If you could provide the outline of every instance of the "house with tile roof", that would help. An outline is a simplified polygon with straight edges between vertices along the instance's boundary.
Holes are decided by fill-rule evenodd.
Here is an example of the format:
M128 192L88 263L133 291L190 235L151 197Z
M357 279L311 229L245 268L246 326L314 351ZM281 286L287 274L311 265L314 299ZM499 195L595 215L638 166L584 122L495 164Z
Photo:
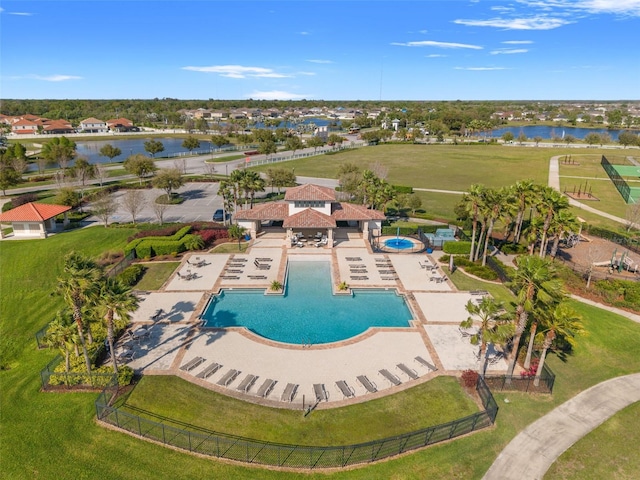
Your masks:
M84 120L80 122L79 127L79 132L86 133L106 133L108 130L107 123L101 120L92 117Z
M130 120L122 117L108 120L107 119L106 124L110 131L119 132L139 131L139 128L134 126L133 122Z
M42 134L48 134L53 135L70 134L75 133L75 130L70 122L66 120L61 119L59 120L47 120L43 123L42 128Z
M320 233L328 238L327 245L332 248L335 230L342 227L356 228L362 233L364 237L368 237L370 232L379 232L385 217L383 212L366 208L366 206L337 201L336 192L330 188L312 184L305 184L286 190L284 201L266 203L247 210L238 211L235 216L239 225L247 230L254 238L262 229L263 225L281 225L286 232L286 238L290 240L299 233L312 237Z
M0 214L0 224L4 223L13 225L13 236L17 238L46 238L49 234L58 231L58 226L54 217L63 214L65 219L59 229L60 231L69 223L67 213L72 208L68 206L37 203L33 202L29 202ZM0 239L4 237L0 228Z
M29 134L34 134L38 133L38 123L27 119L21 118L12 123L11 128L11 132L16 135Z

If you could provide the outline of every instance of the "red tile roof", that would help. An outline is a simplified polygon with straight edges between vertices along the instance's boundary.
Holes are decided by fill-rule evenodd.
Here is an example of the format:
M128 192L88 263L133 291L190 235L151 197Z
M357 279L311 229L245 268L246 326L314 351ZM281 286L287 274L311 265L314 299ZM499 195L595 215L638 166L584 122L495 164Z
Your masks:
M113 126L117 126L119 125L128 127L133 126L133 122L125 118L121 117L121 118L107 120L106 122L108 126L112 127Z
M10 210L4 213L0 214L0 222L31 221L39 222L47 220L72 209L68 206L36 203L31 202Z
M331 217L316 210L309 208L307 208L285 219L283 223L283 228L336 228L336 221Z
M354 220L383 220L386 218L383 212L366 208L366 206L347 203L334 203L332 206L332 217L339 221Z
M305 184L298 187L295 187L287 190L285 194L285 201L296 201L315 200L330 201L332 202L336 200L336 193L334 189L311 184Z
M91 117L80 122L82 126L82 124L104 124L105 122L101 120Z
M289 216L289 204L284 202L274 202L272 203L267 203L255 206L253 209L247 210L241 210L236 213L235 216L237 220L283 220Z

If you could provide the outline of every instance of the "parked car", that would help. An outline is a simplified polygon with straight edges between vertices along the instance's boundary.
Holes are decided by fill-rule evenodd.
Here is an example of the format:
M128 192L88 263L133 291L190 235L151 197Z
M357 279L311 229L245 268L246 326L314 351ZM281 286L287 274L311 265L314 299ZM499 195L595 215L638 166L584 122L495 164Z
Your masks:
M213 217L213 221L219 222L223 222L225 219L225 215L223 209L218 209L214 212ZM226 219L229 220L231 219L231 214L227 212L226 215Z

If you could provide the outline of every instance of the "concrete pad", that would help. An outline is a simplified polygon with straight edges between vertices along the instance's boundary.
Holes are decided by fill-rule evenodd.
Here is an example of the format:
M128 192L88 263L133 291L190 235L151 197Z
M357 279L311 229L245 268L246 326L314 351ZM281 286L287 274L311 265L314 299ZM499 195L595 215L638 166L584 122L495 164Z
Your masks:
M307 349L297 348L284 348L261 341L260 337L248 338L237 331L202 329L190 344L181 363L185 363L197 356L205 357L208 361L191 372L194 376L212 362L220 363L224 367L206 380L213 385L231 368L243 372L228 388L234 389L246 374L259 375L259 381L269 378L279 381L269 398L278 400L288 382L298 384L300 390L293 404L301 404L304 394L308 405L314 397L313 384L323 383L329 393L329 402L341 401L344 397L335 384L339 380L345 380L354 390L357 396L365 395L366 391L355 378L359 375L365 375L376 384L379 390L390 388L391 384L379 374L379 369L387 369L399 377L404 383L409 382L408 376L396 368L397 363L403 363L415 370L418 375L423 376L429 372L415 361L414 356L421 356L432 363L431 358L419 332L408 330L404 332L380 332L356 342L333 347L327 346Z
M177 274L172 277L166 285L165 290L170 291L211 291L218 277L221 273L230 256L227 254L198 254L187 256L183 261L176 271L181 275L185 276L191 273L197 276L190 280L180 278ZM193 263L198 261L197 259L205 261L206 265L202 267L196 267L187 263L187 260Z
M470 316L466 310L466 305L469 300L480 297L473 297L470 293L466 292L437 293L421 292L415 292L414 296L417 302L424 314L428 322L450 322L455 323L457 327L461 322L467 319Z
M452 287L446 282L436 282L435 278L440 277L446 277L445 272L438 266L436 261L426 254L390 254L388 256L397 272L400 279L405 289L415 291L441 291L445 292L452 291ZM437 266L437 273L431 273L430 269L422 268L421 264L426 263ZM434 281L429 279L434 278Z
M193 326L188 324L179 324L157 323L149 329L150 337L142 339L138 342L122 337L126 339L116 348L117 354L127 348L134 351L133 361L128 362L128 366L139 372L147 370L162 371L168 371L187 339L187 337Z
M180 322L189 321L195 311L196 307L201 300L204 294L203 292L155 292L139 296L139 307L131 316L132 322L149 322L157 310L161 308L165 312L161 319L164 322Z
M462 337L457 325L425 325L424 327L445 369L462 371L467 369L478 370L480 366L480 362L477 356L480 347L471 344L469 337ZM489 364L487 368L487 372L503 372L507 370L507 361L503 358L493 364ZM491 345L489 355L495 354Z

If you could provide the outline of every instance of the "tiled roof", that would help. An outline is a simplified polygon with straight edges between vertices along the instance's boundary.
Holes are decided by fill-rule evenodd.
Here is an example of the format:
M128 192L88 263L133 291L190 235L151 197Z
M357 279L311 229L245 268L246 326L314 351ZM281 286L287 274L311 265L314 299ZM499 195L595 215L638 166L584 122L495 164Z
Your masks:
M289 211L289 207L288 203L282 202L274 202L272 203L267 203L255 206L253 209L247 210L240 210L235 215L236 220L283 220L288 217Z
M105 122L101 120L92 117L86 119L79 123L84 124L104 124Z
M300 201L311 200L336 201L336 194L334 189L311 184L305 184L298 187L295 187L287 190L285 194L285 201Z
M383 220L386 218L383 212L366 208L366 206L347 203L334 203L332 206L332 217L336 220L344 221L349 220Z
M121 117L120 118L107 120L106 122L108 126L115 126L119 125L126 126L133 126L133 122L125 118Z
M36 203L31 202L10 210L4 213L0 214L0 222L29 221L36 221L38 222L47 220L72 209L68 206L59 205Z
M13 123L13 126L30 126L37 127L37 123L34 122L23 118Z
M316 210L309 208L307 208L285 219L283 223L283 228L336 228L336 221L331 217Z

